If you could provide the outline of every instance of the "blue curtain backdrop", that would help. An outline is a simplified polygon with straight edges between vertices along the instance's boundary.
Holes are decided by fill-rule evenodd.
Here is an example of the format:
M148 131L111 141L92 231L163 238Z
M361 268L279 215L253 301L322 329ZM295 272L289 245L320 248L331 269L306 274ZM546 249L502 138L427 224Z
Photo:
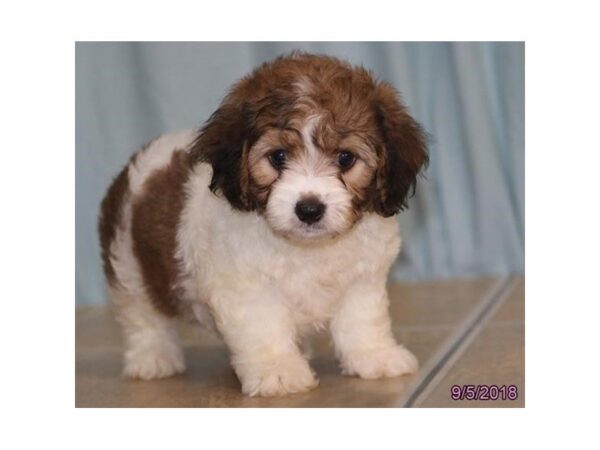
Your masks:
M125 163L132 152L151 139L166 131L198 126L214 111L229 86L259 63L295 49L337 56L365 66L400 90L411 112L429 133L431 162L425 178L421 181L407 211L398 216L404 241L402 252L391 273L393 280L413 280L505 274L524 271L524 43L453 43L297 43L76 43L76 299L78 304L102 303L105 299L96 226L99 203L112 178Z

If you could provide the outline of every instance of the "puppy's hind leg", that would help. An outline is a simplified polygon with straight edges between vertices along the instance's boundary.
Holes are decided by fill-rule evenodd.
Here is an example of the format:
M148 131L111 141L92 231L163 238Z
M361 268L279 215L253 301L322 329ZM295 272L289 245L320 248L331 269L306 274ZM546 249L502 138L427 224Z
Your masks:
M183 372L185 368L185 363L174 319L163 314L154 307L148 297L139 293L135 295L118 288L109 288L110 293L116 317L122 328L125 348L124 357L124 375L131 378L137 378L146 380L164 378Z

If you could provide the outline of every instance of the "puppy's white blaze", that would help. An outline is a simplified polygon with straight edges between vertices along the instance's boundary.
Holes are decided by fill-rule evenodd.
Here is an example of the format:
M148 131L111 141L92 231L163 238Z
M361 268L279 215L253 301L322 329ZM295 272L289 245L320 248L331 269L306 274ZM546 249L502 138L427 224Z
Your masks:
M319 158L319 151L314 144L312 138L314 131L320 120L320 116L315 115L313 116L309 116L304 125L301 131L302 136L304 145L308 156L308 165L306 168L309 174L314 172L313 167L317 165L317 161Z
M302 76L299 80L294 83L294 85L299 94L299 95L303 96L308 95L313 91L313 85L311 81L307 78Z

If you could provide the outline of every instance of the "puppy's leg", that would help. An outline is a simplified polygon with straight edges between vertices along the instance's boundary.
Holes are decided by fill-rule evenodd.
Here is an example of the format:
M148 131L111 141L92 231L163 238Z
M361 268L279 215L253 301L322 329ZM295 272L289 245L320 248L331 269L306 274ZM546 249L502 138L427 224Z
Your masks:
M277 292L269 290L247 288L242 290L221 289L213 295L211 301L217 325L226 342L231 353L232 365L240 380L243 394L253 396L276 396L305 391L315 387L319 383L306 360L297 346L295 325L289 310Z
M393 377L409 373L414 373L418 367L418 363L414 355L406 349L396 343L391 330L391 323L388 311L388 300L385 284L385 277L379 277L372 280L364 279L356 281L350 288L343 299L331 323L331 331L337 356L339 360L344 374L349 375L357 375L362 378L371 379L385 377Z
M183 353L180 345L174 320L166 316L154 308L149 299L143 294L133 295L123 290L111 288L110 293L117 320L121 325L123 332L125 349L124 356L124 376L149 380L168 377L184 371L185 365Z

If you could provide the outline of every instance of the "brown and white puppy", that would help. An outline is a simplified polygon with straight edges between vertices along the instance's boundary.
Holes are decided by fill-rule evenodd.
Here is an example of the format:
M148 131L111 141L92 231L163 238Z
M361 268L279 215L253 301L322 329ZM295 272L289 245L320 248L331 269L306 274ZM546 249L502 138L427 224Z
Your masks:
M409 351L397 344L391 332L385 279L401 245L395 214L404 208L418 174L428 159L421 127L410 117L392 86L375 80L369 72L330 57L296 53L264 64L236 84L202 129L164 135L138 152L114 181L102 204L100 222L102 253L110 295L125 336L125 375L145 379L166 377L183 371L185 365L174 322L176 316L192 312L202 324L214 327L223 337L231 353L231 361L246 394L269 396L304 391L317 385L317 380L299 346L305 334L328 325L343 373L367 378L390 377L416 371L417 361Z

